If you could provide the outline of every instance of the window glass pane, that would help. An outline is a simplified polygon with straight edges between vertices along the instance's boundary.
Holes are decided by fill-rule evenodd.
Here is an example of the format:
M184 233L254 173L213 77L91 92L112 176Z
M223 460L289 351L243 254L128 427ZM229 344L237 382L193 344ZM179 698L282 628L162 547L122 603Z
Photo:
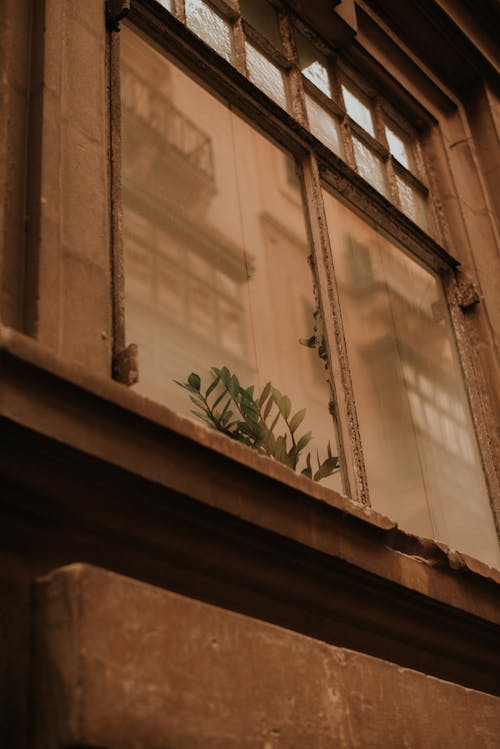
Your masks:
M310 129L313 134L327 146L333 150L338 156L343 156L343 148L339 130L338 122L334 116L328 112L312 98L306 94L306 105Z
M284 76L282 71L252 45L246 42L246 57L248 76L253 83L254 83L272 99L284 109L287 109L287 102Z
M390 152L399 162L409 170L412 169L413 165L410 154L410 150L405 140L396 133L393 128L389 128L386 124L385 128L386 136Z
M360 93L356 93L351 89L342 84L342 90L347 113L353 120L374 137L375 135L372 116L368 105L368 101L363 101L364 97Z
M499 565L499 550L473 427L440 281L329 194L325 193L325 205L336 272L371 498L374 508L395 519L405 530L443 541L453 548L466 552L492 565Z
M233 50L232 31L229 23L224 19L213 9L206 3L201 0L186 0L185 4L186 18L186 23L189 28L229 62L233 63Z
M278 49L282 48L279 30L278 19L275 9L265 0L240 0L240 8L243 18Z
M311 81L315 85L326 95L330 97L332 96L331 86L328 73L327 62L326 56L322 53L300 32L296 31L295 33L300 66L303 75Z
M376 189L387 197L387 182L383 160L358 138L354 135L352 138L355 160L359 174Z
M400 175L396 174L396 183L402 211L411 219L423 229L428 232L428 224L425 200L418 190Z
M314 297L308 260L309 250L300 186L286 175L294 174L293 162L281 150L127 28L124 23L121 34L122 76L123 207L126 341L138 343L140 379L133 389L195 420L188 394L173 381L185 382L191 371L200 375L205 390L211 381L210 367L228 367L245 387L254 386L257 395L268 381L291 399L292 413L308 409L296 435L312 431L311 449L325 459L328 440L336 454L335 432L328 408L329 388L325 380L325 370L316 350L303 344L314 335ZM340 477L337 473L321 483L340 489ZM287 430L279 423L277 435Z

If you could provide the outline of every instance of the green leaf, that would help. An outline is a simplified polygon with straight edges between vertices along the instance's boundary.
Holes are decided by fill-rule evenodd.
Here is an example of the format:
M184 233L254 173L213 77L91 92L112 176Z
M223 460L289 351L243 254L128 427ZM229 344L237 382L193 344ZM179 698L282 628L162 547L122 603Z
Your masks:
M278 412L275 417L269 429L270 432L274 432L273 431L279 419L281 411L279 409Z
M227 387L228 387L229 392L236 401L239 395L240 386L239 385L238 379L236 375L232 375L229 380Z
M274 400L272 395L271 395L266 405L264 410L263 417L264 421L267 420L273 405L275 401Z
M205 407L203 400L198 396L194 395L190 395L189 397L192 402L193 403L197 406L206 410Z
M229 407L231 403L231 398L229 398L224 406L221 415L220 419L221 418L223 417Z
M220 376L222 381L227 388L229 387L229 384L231 377L230 373L227 367L224 366L220 371Z
M306 468L304 468L301 472L302 475L304 475L310 479L312 479L312 473L311 458L310 453L308 453L306 461Z
M208 399L209 395L213 392L219 383L220 381L220 375L216 375L216 376L212 382L208 387L204 396Z
M252 385L245 390L242 391L252 400L253 403L254 389L254 385Z
M314 480L318 481L331 475L339 468L338 456L334 456L326 459L320 466L318 470L314 475Z
M285 420L289 417L291 410L291 402L289 397L285 395L282 398L282 413Z
M188 376L188 381L189 385L197 391L199 391L201 386L201 380L198 374L197 374L193 372Z
M262 407L269 395L271 390L271 382L268 382L264 387L259 398L258 403L259 407L262 408Z
M287 456L286 441L286 436L281 435L276 439L275 450L275 457L279 462L286 463Z
M230 410L226 410L228 411L224 411L222 415L220 421L225 427L233 415L233 412Z
M313 437L312 432L310 431L302 436L298 441L297 443L297 447L299 452L303 450L312 439ZM310 462L310 454L308 454L308 458Z
M216 399L214 403L213 404L212 409L213 411L216 407L226 395L227 394L226 390L223 390Z
M272 388L272 392L273 398L275 402L280 410L281 412L282 393L281 395L280 391L273 387Z
M216 429L216 425L210 417L205 414L203 414L194 410L191 410L191 413L204 422L213 428L215 427Z
M304 419L306 412L305 408L299 411L294 415L290 421L289 426L291 432L294 433L300 425Z
M287 455L287 464L294 469L295 469L298 461L299 456L299 452L297 448L297 445L293 445Z

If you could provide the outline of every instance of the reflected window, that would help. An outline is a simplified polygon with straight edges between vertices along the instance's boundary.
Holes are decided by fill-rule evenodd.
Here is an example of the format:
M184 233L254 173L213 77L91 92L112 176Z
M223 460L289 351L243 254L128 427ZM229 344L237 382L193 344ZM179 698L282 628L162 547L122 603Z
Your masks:
M188 27L230 63L234 62L232 29L228 21L221 17L211 5L203 0L185 0L186 23Z

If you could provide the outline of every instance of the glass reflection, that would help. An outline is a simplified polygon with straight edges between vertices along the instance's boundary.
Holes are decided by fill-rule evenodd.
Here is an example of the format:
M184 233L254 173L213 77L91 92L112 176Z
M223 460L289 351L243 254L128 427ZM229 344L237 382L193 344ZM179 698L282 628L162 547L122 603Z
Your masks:
M299 344L299 339L313 335L315 305L307 259L309 251L300 189L291 158L124 25L121 34L122 76L123 205L126 325L127 340L139 344L140 382L134 387L143 394L193 419L188 397L173 381L184 380L194 370L208 386L210 368L226 366L237 374L241 383L260 392L268 380L290 397L294 411L307 407L303 428L316 436L310 450L324 452L329 439L336 453L334 429L328 410L329 392L324 367L315 350ZM334 488L342 488L338 474L322 482Z
M387 197L388 193L386 175L383 160L376 154L362 141L353 135L352 138L354 154L357 168L360 175L378 191Z
M185 0L186 23L189 28L230 63L234 63L232 31L230 24L206 3L201 0Z
M398 521L402 528L422 535L439 539L492 565L499 564L499 549L470 413L448 318L446 304L439 280L325 191L325 206L330 230L357 408L373 506Z
M252 82L268 95L272 99L284 109L287 109L287 103L285 79L281 70L275 65L264 55L247 41L246 46L246 60L248 72L248 76Z
M408 180L397 174L396 175L396 184L401 205L401 210L411 219L423 229L427 231L429 230L425 200L415 187L409 184Z
M332 98L332 93L330 80L328 72L328 65L326 56L322 53L302 34L296 30L295 34L300 66L303 75L307 78L328 97Z
M335 117L328 112L310 96L306 94L305 96L308 120L311 132L322 142L339 156L343 157L344 152L339 129L338 123Z
M348 87L342 82L342 92L347 113L352 119L373 137L375 137L372 115L368 104L364 102L362 94L355 92L354 88Z

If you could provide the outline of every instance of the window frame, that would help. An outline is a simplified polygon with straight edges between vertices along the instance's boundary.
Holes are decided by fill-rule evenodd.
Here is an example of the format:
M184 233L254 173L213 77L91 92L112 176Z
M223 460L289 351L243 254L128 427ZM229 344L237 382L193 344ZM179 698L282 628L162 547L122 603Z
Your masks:
M376 148L385 159L391 200L383 196L355 171L349 133L353 123L338 102L319 92L336 114L343 117L341 124L347 161L342 160L308 130L304 94L308 88L300 69L293 34L294 23L281 2L270 2L277 10L285 54L271 55L270 44L239 15L235 0L210 0L219 13L233 24L235 65L230 64L186 26L183 0L174 0L174 14L153 0L134 0L126 22L177 61L195 80L226 100L256 127L294 157L299 166L310 243L315 292L320 308L328 357L328 371L332 393L331 410L337 429L345 493L355 502L370 506L369 491L332 256L321 192L323 186L387 237L403 245L410 254L440 276L447 304L491 504L499 489L477 368L467 334L463 300L457 277L458 261L437 241L406 216L392 200L396 188L394 173L399 170L429 196L428 209L440 237L447 235L446 226L437 221L430 188L420 178L425 176L425 164L418 139L414 143L417 176L398 163L394 164L388 147L375 138ZM111 235L113 346L113 377L132 385L137 375L136 349L133 344L125 346L124 288L121 211L120 72L119 33L108 33L109 43L111 192ZM287 72L287 93L290 111L285 111L246 77L244 45L249 28L250 41L276 65ZM392 102L375 94L374 132L383 132L384 114L404 130L410 124L396 112ZM422 119L427 127L436 127L437 123L422 109ZM330 81L338 93L339 84L336 71L329 70ZM299 30L306 25L298 19Z

